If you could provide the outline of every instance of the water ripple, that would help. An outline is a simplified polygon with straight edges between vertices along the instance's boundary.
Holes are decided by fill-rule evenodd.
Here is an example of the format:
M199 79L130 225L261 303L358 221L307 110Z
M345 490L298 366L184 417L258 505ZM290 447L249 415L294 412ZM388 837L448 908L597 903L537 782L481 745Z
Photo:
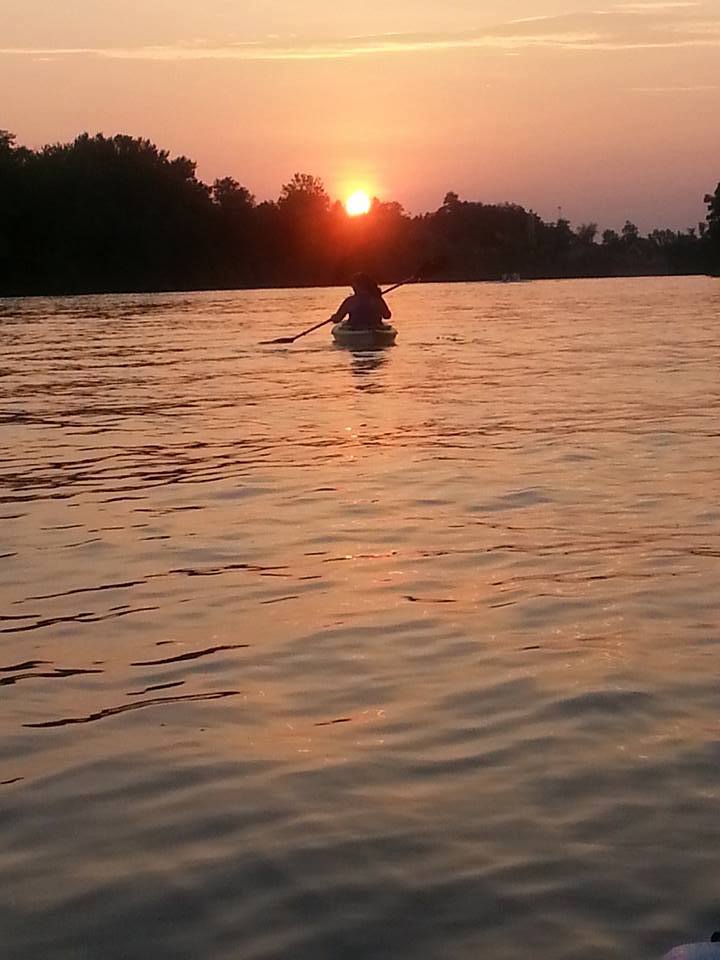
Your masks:
M203 657L210 656L218 652L230 650L247 648L250 644L226 644L195 651L188 652L171 657L153 660L131 662L130 666L153 666L199 659Z
M398 291L393 307L401 333L397 350L357 355L333 348L322 331L283 350L257 342L304 328L336 306L342 291L259 291L21 300L2 303L0 518L0 726L0 926L8 959L145 956L160 960L388 958L520 960L528 954L565 960L660 956L675 943L699 939L716 926L720 728L715 670L720 632L717 598L720 288L705 277L556 283L424 285Z
M86 716L65 718L41 722L25 723L24 726L28 728L43 729L90 723L113 716L159 705L216 700L239 695L239 691L222 691L196 694L190 694L173 697L160 697L104 709Z

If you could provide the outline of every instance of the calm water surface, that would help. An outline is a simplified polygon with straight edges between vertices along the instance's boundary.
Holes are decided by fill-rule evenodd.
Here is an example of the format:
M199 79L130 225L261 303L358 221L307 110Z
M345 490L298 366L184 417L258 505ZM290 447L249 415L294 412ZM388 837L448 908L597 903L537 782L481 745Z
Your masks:
M698 278L424 287L401 290L392 299L401 335L396 349L358 356L332 347L325 329L289 347L257 347L258 340L301 330L331 312L341 291L265 292L0 301L0 936L5 960L394 960L601 960L654 957L678 941L701 938L720 924L720 475L720 284Z

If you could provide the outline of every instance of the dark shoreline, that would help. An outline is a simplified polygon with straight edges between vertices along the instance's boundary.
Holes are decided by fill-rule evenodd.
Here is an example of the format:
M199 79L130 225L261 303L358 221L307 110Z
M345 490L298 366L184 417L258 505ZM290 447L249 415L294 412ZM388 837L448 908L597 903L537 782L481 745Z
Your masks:
M489 282L515 277L530 279L576 279L715 274L720 263L720 185L703 199L708 208L707 218L684 231L656 228L645 236L629 218L619 229L600 230L596 222L573 224L561 216L550 223L520 204L466 200L449 190L438 209L411 216L396 202L374 198L364 216L350 216L342 203L328 194L321 179L308 173L294 173L275 200L259 201L232 176L206 184L197 178L195 162L185 157L174 157L149 141L128 136L81 135L70 143L50 145L35 151L15 144L14 135L0 129L0 297L257 289L286 289L346 285L359 270L389 283L413 276L426 260L441 260L445 266L431 277L446 282Z
M272 285L219 286L172 287L161 287L153 289L106 289L75 291L19 293L0 293L0 303L13 300L46 299L69 299L108 296L151 296L214 293L233 293L290 290L334 290L343 289L344 283L302 284L278 284ZM595 275L522 277L518 280L446 278L440 278L417 283L413 286L444 284L490 284L506 286L513 286L537 282L570 282L580 280L625 280L704 277L708 279L720 279L720 275L703 272L689 273L644 273L617 275ZM393 281L384 279L384 283Z

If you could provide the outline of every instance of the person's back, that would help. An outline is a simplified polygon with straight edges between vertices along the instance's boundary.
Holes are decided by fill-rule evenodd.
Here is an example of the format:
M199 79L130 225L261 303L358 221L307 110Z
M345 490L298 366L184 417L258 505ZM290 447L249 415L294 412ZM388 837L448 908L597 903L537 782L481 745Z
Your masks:
M347 312L348 318L346 325L352 329L372 329L383 328L383 319L390 319L391 314L381 299L362 291L347 298L343 306Z
M339 322L347 317L346 326L351 329L380 329L384 327L383 320L389 320L392 314L379 289L366 275L357 275L353 281L354 293L343 302L335 315L335 320Z

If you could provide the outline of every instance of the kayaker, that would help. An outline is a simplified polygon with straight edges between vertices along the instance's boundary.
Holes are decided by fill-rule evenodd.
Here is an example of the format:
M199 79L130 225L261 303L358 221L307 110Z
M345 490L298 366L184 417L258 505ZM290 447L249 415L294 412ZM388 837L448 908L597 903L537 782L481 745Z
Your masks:
M383 297L382 292L375 281L368 275L364 273L358 273L352 279L353 295L345 299L336 312L333 319L337 324L347 318L345 325L348 329L364 330L369 329L386 329L383 320L391 319L391 311Z

